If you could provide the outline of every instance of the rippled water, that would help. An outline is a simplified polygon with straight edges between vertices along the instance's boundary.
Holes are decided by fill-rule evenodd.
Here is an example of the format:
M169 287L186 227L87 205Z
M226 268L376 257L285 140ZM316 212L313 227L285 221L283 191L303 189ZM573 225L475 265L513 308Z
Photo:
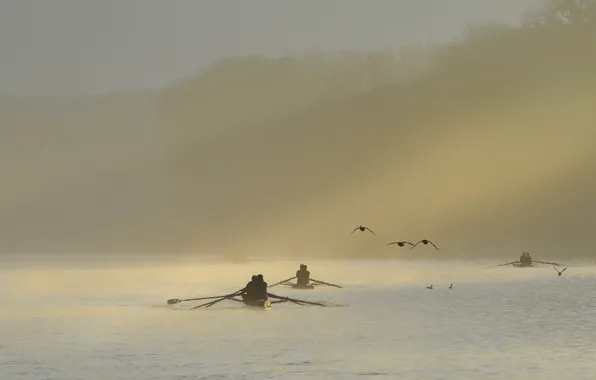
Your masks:
M487 262L393 262L309 262L309 269L315 279L347 285L344 289L323 288L307 291L273 288L273 293L338 305L326 308L279 304L267 311L250 309L225 301L208 310L187 311L191 304L173 308L164 306L166 298L224 294L242 287L253 273L263 273L270 284L293 275L299 263L291 262L213 265L190 263L177 267L160 265L141 267L90 269L63 269L43 267L5 267L0 274L0 380L45 379L111 379L289 379L302 377L340 379L394 378L398 379L596 379L596 266L572 266L559 278L551 268L487 268ZM433 291L424 287L433 282Z

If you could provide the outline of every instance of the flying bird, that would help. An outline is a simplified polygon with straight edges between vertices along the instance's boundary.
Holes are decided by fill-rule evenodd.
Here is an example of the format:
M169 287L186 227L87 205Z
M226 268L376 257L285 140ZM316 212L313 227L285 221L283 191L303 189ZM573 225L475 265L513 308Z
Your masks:
M440 249L434 244L434 243L429 240L425 239L421 240L414 245L413 245L411 249L415 248L418 244L423 243L424 245L428 245L429 243L435 248L438 250Z
M567 267L560 271L554 266L553 265L553 269L558 273L558 276L561 276L563 272L567 269Z
M359 226L353 230L351 234L352 234L356 231L359 230L363 232L366 230L370 231L373 235L376 235L372 230L365 226L359 225L361 226Z
M400 247L404 247L405 244L411 245L413 248L414 244L409 242L403 241L399 241L401 242L392 242L387 244L387 246L391 245L396 244Z

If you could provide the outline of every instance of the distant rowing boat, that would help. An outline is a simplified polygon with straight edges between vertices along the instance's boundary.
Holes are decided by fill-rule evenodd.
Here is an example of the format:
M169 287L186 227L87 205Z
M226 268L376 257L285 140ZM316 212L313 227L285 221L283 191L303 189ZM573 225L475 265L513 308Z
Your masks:
M507 263L497 265L498 267L511 265L510 266L518 268L524 268L537 267L541 266L538 264L551 265L557 265L555 266L563 265L553 262L547 262L535 260L530 261L532 262L525 262L515 261Z
M529 267L533 267L535 266L531 263L513 263L512 265L513 267L524 268Z
M298 284L282 284L288 286L289 286L294 289L307 290L311 290L315 288L316 284L310 284L306 285Z
M318 286L324 285L339 288L341 288L341 286L317 280L310 278L308 284L301 284L290 282L298 277L294 276L285 280L283 280L269 286L270 288L281 285L290 287L294 289L305 290L311 290Z

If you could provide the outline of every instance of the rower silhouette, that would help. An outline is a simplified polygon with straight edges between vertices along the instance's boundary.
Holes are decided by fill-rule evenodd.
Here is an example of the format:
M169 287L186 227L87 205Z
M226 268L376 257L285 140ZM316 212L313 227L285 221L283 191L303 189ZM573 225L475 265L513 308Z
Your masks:
M405 244L407 244L413 247L415 245L412 243L404 241L399 241L401 242L392 242L387 244L387 246L391 245L396 244L400 247L404 247Z
M302 286L306 286L309 284L310 280L310 273L307 269L307 265L303 264L300 264L300 268L301 269L296 272L297 281L297 285Z
M268 300L267 284L264 280L263 275L259 273L254 281L254 300Z
M563 272L567 269L567 267L560 271L554 266L553 267L553 268L556 272L557 270L558 276L561 276Z
M421 240L414 245L413 245L411 249L414 249L418 244L423 243L424 245L428 245L430 243L435 249L439 250L439 249L434 243L427 239L422 239L424 240Z
M356 231L359 230L363 232L366 230L370 231L373 235L376 235L372 230L365 226L359 225L361 226L359 226L353 230L351 234L352 234Z
M252 301L256 299L255 296L255 284L257 280L257 276L253 275L250 282L248 282L246 286L241 292L241 296L244 301Z

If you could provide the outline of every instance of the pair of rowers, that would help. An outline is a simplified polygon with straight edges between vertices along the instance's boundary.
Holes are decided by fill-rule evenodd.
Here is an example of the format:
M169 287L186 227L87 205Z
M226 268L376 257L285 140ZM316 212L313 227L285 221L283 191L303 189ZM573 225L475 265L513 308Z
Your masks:
M246 287L242 291L241 295L244 301L268 300L267 284L264 280L263 275L259 274L260 275L253 275L251 281L247 283Z

